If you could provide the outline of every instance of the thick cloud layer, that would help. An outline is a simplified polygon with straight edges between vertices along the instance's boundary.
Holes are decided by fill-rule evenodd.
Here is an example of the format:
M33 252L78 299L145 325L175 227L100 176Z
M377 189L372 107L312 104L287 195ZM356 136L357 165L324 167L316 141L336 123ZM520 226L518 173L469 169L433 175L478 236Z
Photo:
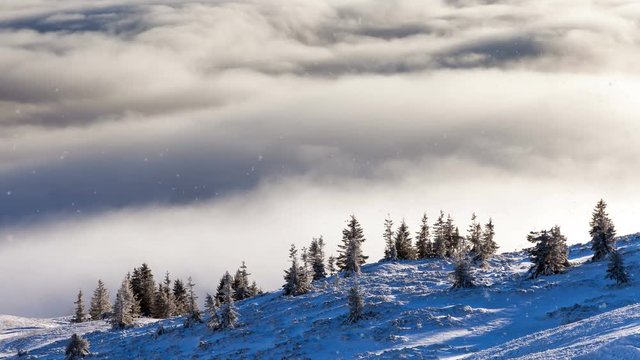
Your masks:
M209 282L245 258L266 288L277 288L288 242L305 243L321 233L335 246L344 217L353 211L368 227L368 252L381 254L380 227L386 213L416 221L423 210L435 216L440 207L455 214L462 229L472 210L498 219L498 240L504 250L522 247L528 229L560 223L573 241L584 241L590 206L601 196L610 201L621 232L637 231L632 220L638 200L631 185L638 179L640 128L639 25L640 5L633 1L383 1L293 0L284 5L277 1L76 1L8 0L0 12L0 225L0 271L14 275L0 283L1 294L19 290L56 299L51 305L1 297L0 312L46 315L67 312L69 295L79 284L88 287L101 275L114 287L126 269L143 261ZM23 272L44 263L49 289L37 288L44 279ZM93 253L104 254L104 266L98 266ZM245 246L257 252L236 253ZM183 260L192 252L197 261Z

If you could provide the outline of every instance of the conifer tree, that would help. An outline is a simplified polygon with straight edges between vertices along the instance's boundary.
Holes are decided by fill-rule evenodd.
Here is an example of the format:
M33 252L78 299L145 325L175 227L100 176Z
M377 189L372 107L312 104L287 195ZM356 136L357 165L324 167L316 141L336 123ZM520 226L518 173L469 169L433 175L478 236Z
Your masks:
M456 253L460 246L459 242L461 238L456 230L453 219L449 213L444 227L444 233L447 251L446 249L446 257L451 258L456 258Z
M363 318L364 314L363 312L364 308L364 296L359 286L357 278L353 285L350 289L348 296L349 313L348 318L348 323L353 323L357 322Z
M154 312L153 316L156 318L163 319L171 317L175 314L175 308L174 304L172 300L172 295L171 290L167 287L170 286L163 283L160 284L158 284L155 294L154 308Z
M81 290L80 290L77 296L77 300L74 303L76 307L75 308L75 313L72 322L76 323L80 323L84 322L85 317L85 313L83 299L83 294Z
M123 281L121 287L118 291L113 309L113 316L111 320L112 326L116 329L126 328L132 326L134 322L137 303L134 295L128 275Z
M220 320L218 314L218 307L215 300L213 296L207 293L205 300L205 311L209 316L209 320L207 321L207 325L209 329L214 330L218 329L220 325Z
M403 219L395 234L395 243L397 251L397 255L398 259L405 260L410 259L414 259L415 251L412 246L411 239L408 227Z
M434 252L433 245L430 239L430 231L428 223L428 218L426 213L424 213L421 220L420 230L417 233L416 247L418 259L425 259L434 257Z
M234 299L239 301L251 297L251 292L249 288L250 286L248 277L249 273L247 272L247 268L245 263L243 260L241 267L237 271L235 275L233 284L234 292Z
M470 257L475 261L481 260L482 252L483 254L482 232L482 228L480 224L477 220L477 217L475 213L473 213L471 219L471 223L467 231L467 240L471 247L470 253Z
M200 311L198 307L197 300L197 296L194 289L195 285L193 282L191 277L189 276L187 284L188 295L187 310L188 319L189 323L193 322L202 323Z
M231 286L231 283L228 278L223 285L223 290L224 301L221 307L220 316L220 329L231 329L236 327L238 319L238 314L235 308L233 296L233 290Z
M433 227L434 231L434 255L439 258L445 258L447 255L447 239L446 237L447 225L444 218L444 214L442 209L438 218Z
M592 249L594 253L591 261L598 261L604 259L606 256L614 251L616 231L612 221L606 211L607 204L601 199L597 204L593 212L590 224L590 233L592 240Z
M91 299L89 314L92 320L99 320L104 318L112 309L108 291L106 289L103 282L100 280L98 280L98 284L95 290Z
M383 236L386 245L385 250L384 260L389 261L394 261L398 259L396 244L393 228L393 223L392 219L388 216L385 220Z
M623 258L619 251L613 250L610 254L610 260L607 271L606 278L616 281L616 284L619 285L625 284L629 282L629 277L626 270L624 265Z
M570 265L568 261L568 249L566 243L566 238L562 235L559 226L554 226L550 231L546 230L539 232L531 232L526 239L536 245L528 250L533 264L531 277L535 278L541 275L550 275L564 272Z
M333 276L334 275L335 275L337 271L336 264L336 259L332 254L328 259L328 265L329 275Z
M141 315L145 317L151 317L153 313L153 306L155 298L155 284L153 275L151 270L147 264L144 262L140 268L134 268L133 275L131 278L131 283L134 294L139 303Z
M255 280L254 280L250 286L249 289L251 297L253 297L261 294L264 292L258 286Z
M78 335L74 333L71 338L65 350L65 360L75 360L83 358L90 354L89 347L89 342L85 339Z
M291 244L290 253L289 257L291 261L291 265L289 269L285 270L285 283L283 286L283 294L286 296L298 296L307 293L311 288L310 280L307 276L307 273L302 266L298 265L297 251L295 245Z
M482 238L480 252L478 257L482 264L486 264L486 261L496 254L498 246L494 239L495 235L495 231L493 223L491 217L488 223L486 224L482 233Z
M471 288L475 286L473 276L471 272L471 265L468 257L464 256L460 256L456 261L454 270L451 275L453 279L452 289L463 288Z
M361 265L363 265L368 257L363 255L362 250L362 244L365 240L362 229L355 216L351 215L350 219L347 226L343 231L343 243L339 245L339 255L337 259L338 268L345 273L345 276L349 276L353 274L359 274Z
M311 265L312 273L312 277L314 281L323 279L327 276L325 268L325 260L324 245L324 241L322 236L313 239L309 248L309 254Z
M187 291L182 280L176 279L174 282L173 291L173 295L176 315L180 315L187 314L189 309L188 304L188 296Z
M219 284L216 291L216 299L217 299L219 303L223 303L225 301L224 298L224 285L227 281L231 284L233 290L234 277L230 275L230 274L227 270L220 280Z

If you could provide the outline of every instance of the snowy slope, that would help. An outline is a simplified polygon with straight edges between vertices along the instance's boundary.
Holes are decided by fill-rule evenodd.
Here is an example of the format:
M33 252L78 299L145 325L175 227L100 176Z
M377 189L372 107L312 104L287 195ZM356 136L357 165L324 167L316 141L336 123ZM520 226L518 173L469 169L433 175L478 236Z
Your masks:
M481 284L478 288L452 291L447 276L453 266L438 260L372 264L365 266L359 281L366 291L367 319L355 325L346 325L346 293L353 279L341 279L337 286L334 277L318 283L313 293L294 298L282 297L278 291L239 303L242 326L232 331L211 332L203 325L185 329L181 318L161 321L145 320L133 330L111 331L103 321L74 325L66 323L64 319L35 321L35 325L26 320L13 319L15 326L0 326L0 358L26 349L33 358L59 359L72 332L85 334L95 358L126 359L218 358L225 359L252 358L331 358L340 359L363 358L460 358L484 359L611 358L640 359L640 318L638 266L640 262L640 234L622 238L618 243L631 274L632 284L624 288L613 287L604 277L607 262L587 263L591 253L587 245L571 246L570 260L575 264L568 273L531 280L525 277L530 264L523 252L498 255L487 270L477 270L476 275ZM156 337L156 330L161 324L168 332Z

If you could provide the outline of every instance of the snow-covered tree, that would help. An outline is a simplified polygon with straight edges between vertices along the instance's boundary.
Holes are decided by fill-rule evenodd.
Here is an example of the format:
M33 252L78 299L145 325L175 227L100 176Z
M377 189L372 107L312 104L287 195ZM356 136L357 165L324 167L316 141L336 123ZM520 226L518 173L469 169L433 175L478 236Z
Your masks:
M188 298L187 307L187 311L188 319L187 317L188 324L195 322L199 323L202 322L200 311L198 307L197 300L197 296L194 289L195 285L191 277L189 277L187 283L187 287L188 293L187 291Z
M112 326L117 329L133 326L137 304L137 300L135 298L129 277L126 277L123 281L121 286L116 295L115 303L113 309L113 316L111 320Z
M348 318L348 322L354 323L362 319L364 314L363 312L364 308L364 296L356 279L353 286L350 288L347 300L348 300L349 312Z
M223 303L225 301L224 298L224 285L227 281L231 284L233 290L234 277L230 275L230 274L227 270L220 280L216 292L216 299L217 299L219 303Z
M98 279L98 284L95 290L91 299L89 314L92 320L99 320L104 318L112 309L111 303L109 298L109 294L102 281Z
M217 330L220 325L220 320L218 314L218 309L217 300L215 300L213 296L207 293L205 300L205 312L209 315L209 319L207 323L208 328L212 330Z
M332 254L328 259L328 265L329 275L335 275L337 271L336 264L336 259Z
M155 284L153 275L151 270L147 264L143 263L141 267L134 269L131 279L131 283L134 295L138 301L141 315L145 317L151 317L153 313L153 306L155 298Z
M628 274L624 265L623 258L619 251L614 250L609 254L610 259L607 271L606 278L616 281L616 284L619 285L625 284L629 282L629 278Z
M220 322L219 329L231 329L236 327L238 319L238 314L235 308L233 296L233 291L231 281L227 278L228 279L224 282L222 291L224 300L221 306L220 315Z
M291 261L291 265L289 269L285 270L285 283L283 286L283 294L287 296L298 296L307 293L311 288L311 282L305 269L298 264L297 248L292 243L289 256Z
M447 255L447 240L446 236L447 226L444 216L444 212L440 210L440 214L437 220L433 225L434 237L434 255L439 258L445 258Z
M234 300L243 300L248 298L252 296L250 288L249 280L248 276L250 275L247 271L247 266L243 260L241 267L237 271L234 277L233 287L234 289Z
M403 219L395 234L395 243L397 251L397 257L404 260L409 259L415 259L415 250L412 245L411 239L408 227L406 223Z
M477 217L475 213L473 213L471 219L471 223L468 228L467 233L467 240L471 248L470 253L471 258L475 261L481 260L481 255L483 251L482 234L482 228L481 224L477 221Z
M590 233L592 240L592 249L594 253L592 260L597 261L604 259L606 256L614 251L616 231L612 221L606 211L607 204L601 199L597 204L593 212L590 224Z
M175 306L172 300L172 293L168 286L162 283L158 285L155 294L154 308L154 312L153 316L156 318L163 319L171 317L175 314Z
M434 257L434 250L433 245L430 238L430 230L428 222L428 218L426 213L424 213L421 220L420 229L417 233L416 244L417 258L422 259L430 258Z
M444 227L444 234L447 250L445 255L449 258L454 258L457 256L457 252L460 248L460 242L462 238L459 234L455 225L453 219L449 213Z
M474 278L471 272L471 265L468 256L460 256L456 261L454 270L451 275L453 282L452 287L453 289L460 288L470 288L475 286Z
M83 294L81 290L80 290L77 296L77 300L74 302L75 306L75 313L73 319L72 317L72 322L76 323L80 323L84 321L85 319L85 312L83 298Z
M188 314L188 296L187 291L184 284L179 278L174 281L173 292L173 297L175 308L175 314L179 315Z
M309 248L309 256L311 264L312 276L313 280L319 280L323 279L327 276L325 266L324 240L322 236L313 239Z
M386 245L385 248L384 261L394 261L398 259L397 251L393 228L393 223L392 219L388 216L385 220L383 236Z
M368 257L363 255L362 250L362 245L365 240L362 228L354 215L351 215L346 228L343 231L342 244L339 245L339 254L337 260L337 265L340 270L344 272L346 276L359 273L361 265L363 265Z
M74 333L71 337L69 342L65 350L65 360L75 360L83 358L90 354L89 347L89 342L85 339L78 335Z
M491 217L488 223L484 227L482 235L482 245L479 259L483 264L494 255L495 255L499 247L498 246L494 239L495 235L495 229Z
M255 280L254 280L250 286L249 289L252 298L253 297L262 294L263 292L261 288L259 288Z
M528 250L533 264L531 276L534 279L540 275L548 275L562 273L570 266L568 259L568 249L566 243L566 238L562 235L559 226L554 226L550 231L546 230L538 232L531 232L526 239L536 245Z

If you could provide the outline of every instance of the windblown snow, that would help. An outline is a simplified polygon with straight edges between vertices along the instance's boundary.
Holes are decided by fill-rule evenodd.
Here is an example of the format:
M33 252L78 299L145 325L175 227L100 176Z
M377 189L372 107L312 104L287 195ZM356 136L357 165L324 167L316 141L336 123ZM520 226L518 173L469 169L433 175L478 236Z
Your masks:
M203 324L185 328L183 317L164 320L141 319L133 329L115 331L103 320L70 325L69 318L47 319L28 319L2 315L0 319L0 358L16 356L18 352L35 359L60 359L72 333L82 334L89 342L93 359L230 359L253 358L269 359L292 358L296 359L441 358L496 359L640 359L640 286L637 275L640 261L640 233L620 238L617 243L631 276L631 285L619 288L604 278L608 262L590 262L590 245L575 245L570 248L571 269L565 274L528 279L527 274L530 264L525 252L507 253L495 256L487 269L474 269L479 286L471 289L451 290L448 275L453 266L444 260L433 260L370 264L363 267L363 274L357 279L328 279L315 283L315 291L299 297L283 297L280 290L237 303L242 325L233 330L211 331ZM347 293L353 281L359 281L366 294L366 319L354 324L347 324ZM159 326L167 331L157 336Z

